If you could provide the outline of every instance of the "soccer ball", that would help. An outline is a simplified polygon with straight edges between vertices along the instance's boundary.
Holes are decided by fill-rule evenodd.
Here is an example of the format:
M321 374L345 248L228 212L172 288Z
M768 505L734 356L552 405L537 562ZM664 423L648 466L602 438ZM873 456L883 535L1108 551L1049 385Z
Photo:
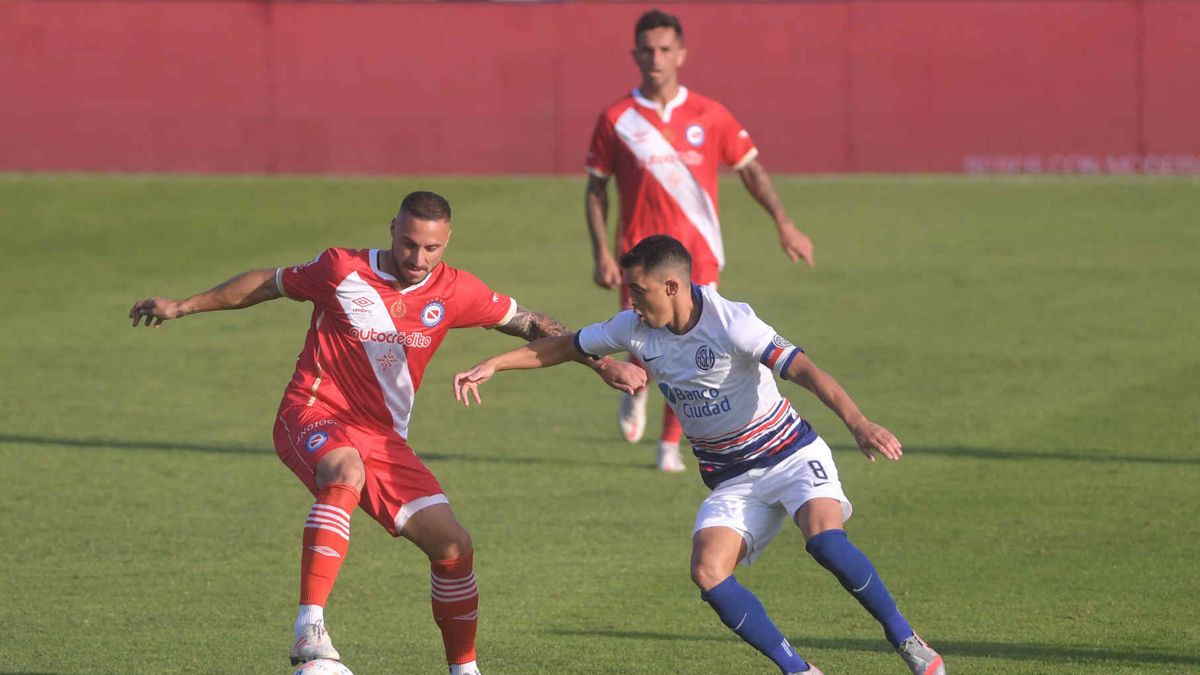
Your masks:
M327 659L317 659L300 665L293 671L292 675L353 675L351 671L341 662Z

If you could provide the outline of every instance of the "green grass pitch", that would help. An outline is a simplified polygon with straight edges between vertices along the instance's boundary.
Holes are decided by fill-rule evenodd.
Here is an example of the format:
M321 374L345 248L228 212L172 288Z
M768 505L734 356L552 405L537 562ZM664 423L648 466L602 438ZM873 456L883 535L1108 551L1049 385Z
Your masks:
M722 206L729 261L721 290L746 302L841 381L871 417L893 429L906 446L903 462L868 464L851 447L848 432L806 392L784 384L795 404L833 446L855 514L847 530L873 560L912 623L945 655L951 673L1200 673L1200 384L1200 182L1184 179L779 178L778 187L794 218L816 241L817 268L796 268L779 252L767 218L734 181L725 181ZM309 307L282 301L244 311L190 317L155 330L131 328L125 315L133 301L152 294L186 296L248 268L300 263L329 245L380 246L400 197L412 188L440 190L456 208L448 261L575 327L610 316L616 300L591 286L581 178L355 179L39 176L0 175L0 294L4 309L0 353L0 671L7 673L284 673L297 590L298 541L310 498L270 450L273 413L306 331ZM615 437L615 395L582 367L503 375L486 387L483 407L455 407L450 374L517 342L503 334L454 331L432 363L417 402L410 440L441 480L475 542L481 595L480 659L488 675L554 673L772 673L772 665L722 627L687 579L690 524L705 489L695 475L663 476L651 470L652 441L631 447ZM358 515L351 552L329 606L328 623L348 665L359 674L445 672L428 604L428 569L418 551ZM830 673L905 673L869 616L805 553L799 532L789 531L752 567L738 572L800 651Z

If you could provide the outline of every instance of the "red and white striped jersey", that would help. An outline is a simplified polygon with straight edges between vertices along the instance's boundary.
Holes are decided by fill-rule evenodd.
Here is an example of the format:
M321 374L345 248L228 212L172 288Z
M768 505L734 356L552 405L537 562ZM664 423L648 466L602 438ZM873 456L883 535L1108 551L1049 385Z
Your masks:
M749 134L724 106L681 86L677 96L660 112L658 105L642 97L636 89L603 112L595 127L586 161L587 172L598 177L616 176L620 198L619 253L623 253L651 234L667 234L681 241L692 254L695 269L717 271L725 264L718 214L718 170L720 162L739 170L758 155ZM714 279L696 279L703 284Z
M406 439L414 398L427 364L450 328L505 324L517 310L513 298L493 291L474 275L441 262L422 282L397 291L394 278L379 267L380 250L329 248L310 263L277 269L275 282L286 297L314 303L310 328L293 376L285 391L281 406L321 404L344 422L384 432L391 431Z

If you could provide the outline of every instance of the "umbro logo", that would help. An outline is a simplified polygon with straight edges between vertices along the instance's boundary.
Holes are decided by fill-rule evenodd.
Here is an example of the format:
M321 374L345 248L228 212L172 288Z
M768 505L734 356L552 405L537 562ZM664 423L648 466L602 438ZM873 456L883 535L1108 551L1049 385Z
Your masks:
M336 558L341 558L342 556L335 550L326 546L309 546L308 549L325 556Z
M373 304L373 300L367 297L359 297L352 300L353 304L359 307L365 308Z

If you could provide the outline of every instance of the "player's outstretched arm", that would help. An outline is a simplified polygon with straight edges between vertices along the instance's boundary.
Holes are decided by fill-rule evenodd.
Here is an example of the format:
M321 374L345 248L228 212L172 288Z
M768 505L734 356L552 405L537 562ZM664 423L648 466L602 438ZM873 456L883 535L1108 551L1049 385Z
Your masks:
M737 171L747 190L772 217L776 225L781 247L786 255L794 262L803 259L811 268L814 263L812 240L796 227L786 213L770 178L762 164L757 159L753 159Z
M469 394L473 394L476 401L481 404L478 386L487 381L498 372L505 370L549 367L576 359L579 353L574 347L574 335L561 335L534 341L510 351L487 359L468 370L454 375L453 386L456 399L469 407L470 403Z
M645 371L640 367L623 361L619 362L609 357L594 359L576 350L572 347L568 359L582 363L593 369L611 388L632 393L645 386ZM573 332L564 325L548 315L519 306L513 316L507 323L494 327L500 332L522 338L530 342L550 337L573 336Z
M181 301L160 297L147 298L134 304L129 313L133 326L137 326L144 321L145 326L160 327L164 321L200 312L243 308L282 296L275 280L276 269L258 269L242 273L208 290Z
M621 280L621 273L615 258L608 245L607 222L608 201L607 186L608 179L589 174L585 195L585 215L594 256L594 272L593 281L599 286L610 290L619 287Z
M785 374L787 379L798 384L811 392L828 407L837 414L853 435L860 450L869 459L874 463L876 453L892 460L899 460L903 454L900 442L890 431L866 418L848 394L834 378L820 369L805 354L799 353L790 363Z

